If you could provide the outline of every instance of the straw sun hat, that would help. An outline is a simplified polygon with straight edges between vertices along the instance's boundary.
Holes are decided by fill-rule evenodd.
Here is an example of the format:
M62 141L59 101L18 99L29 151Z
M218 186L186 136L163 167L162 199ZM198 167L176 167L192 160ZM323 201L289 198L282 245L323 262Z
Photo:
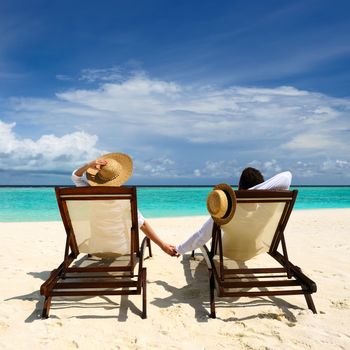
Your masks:
M86 172L87 182L92 186L120 186L128 180L132 174L133 168L133 164L132 160L128 155L121 153L110 153L102 156L98 159L103 159L107 161L106 165L101 166L100 170L92 168L88 168Z
M217 184L214 188L209 194L207 198L207 208L214 221L219 225L223 225L229 222L232 218L235 212L236 208L236 197L234 191L230 185L226 184Z

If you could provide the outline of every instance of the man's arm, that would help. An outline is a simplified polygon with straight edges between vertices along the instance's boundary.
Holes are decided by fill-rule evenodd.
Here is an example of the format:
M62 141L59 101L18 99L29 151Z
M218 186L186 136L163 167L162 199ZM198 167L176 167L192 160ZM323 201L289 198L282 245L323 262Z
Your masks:
M212 236L213 221L214 220L210 217L203 225L200 229L191 236L184 242L183 243L176 246L176 250L179 254L183 254L189 251L191 251L202 246L209 241Z
M269 179L264 182L257 185L253 187L249 188L249 190L258 189L264 189L269 190L267 189L276 190L288 190L290 187L292 179L292 175L291 172L287 171L278 174Z

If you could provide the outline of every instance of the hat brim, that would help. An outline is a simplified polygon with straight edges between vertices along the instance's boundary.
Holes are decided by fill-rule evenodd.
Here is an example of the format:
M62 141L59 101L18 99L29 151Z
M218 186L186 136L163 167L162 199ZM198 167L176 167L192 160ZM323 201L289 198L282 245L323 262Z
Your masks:
M113 159L117 161L121 166L122 171L116 178L109 181L105 181L98 176L98 170L96 173L96 169L91 168L87 169L86 173L86 177L88 182L90 186L120 186L126 182L131 176L133 171L133 162L130 156L126 154L120 153L108 153L98 158L101 159Z
M220 226L228 223L232 218L233 217L236 210L237 202L235 193L233 189L230 185L223 183L215 186L213 190L222 190L226 195L228 202L228 208L225 214L221 217L219 217L211 216L215 223L219 225Z

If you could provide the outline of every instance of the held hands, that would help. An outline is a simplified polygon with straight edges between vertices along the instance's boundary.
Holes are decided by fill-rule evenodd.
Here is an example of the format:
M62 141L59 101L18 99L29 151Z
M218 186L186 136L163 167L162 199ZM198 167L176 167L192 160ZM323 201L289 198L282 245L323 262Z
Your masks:
M164 243L161 247L164 252L171 256L178 257L179 257L180 254L176 251L175 246L172 245L167 243Z

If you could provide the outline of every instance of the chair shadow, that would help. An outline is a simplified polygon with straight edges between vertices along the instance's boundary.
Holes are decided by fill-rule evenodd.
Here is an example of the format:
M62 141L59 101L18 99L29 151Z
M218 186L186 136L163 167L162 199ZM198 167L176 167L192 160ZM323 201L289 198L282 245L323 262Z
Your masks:
M121 295L121 300L119 304L107 297L108 296L97 296L105 302L98 303L85 303L82 301L97 297L95 296L76 296L60 298L61 297L54 297L51 306L51 310L58 310L68 308L82 308L84 309L102 307L106 310L116 309L119 305L119 315L113 316L82 315L72 316L72 317L81 319L94 318L98 319L105 318L118 318L118 321L125 322L128 317L128 310L141 317L142 311L134 305L135 304L128 299L128 295ZM44 303L44 296L40 295L40 291L38 290L31 293L20 295L5 299L4 301L16 300L29 301L37 301L33 312L23 321L26 323L30 323L37 320L41 320L41 314ZM36 271L32 272L26 273L45 282L48 279L52 271L45 271L39 272ZM81 266L86 264L87 260L91 260L88 256L84 256L75 262L74 266ZM91 266L98 266L99 262L93 262L88 264ZM60 319L51 313L50 318L53 319ZM110 263L112 263L113 259L110 259Z
M166 308L173 305L182 304L189 304L195 310L195 317L198 322L208 322L210 305L209 298L209 286L208 269L203 254L195 254L194 259L189 255L183 255L182 262L187 285L181 288L177 288L163 281L158 280L154 282L162 287L172 295L164 299L156 298L150 303L162 308ZM240 297L236 297L215 298L216 309L225 308L259 307L260 306L278 306L285 319L293 326L297 321L290 309L303 310L303 309L289 303L283 299L273 296L268 296L264 297L257 297L251 298L247 301L242 301ZM243 321L251 319L264 318L279 319L280 315L276 313L269 313L259 312L258 314L240 318L236 317L232 317L224 319L217 315L216 318L226 322L235 321ZM193 274L192 273L191 265L194 261L198 261ZM247 267L243 262L238 267L243 268ZM266 288L260 288L261 292L267 290Z
M291 309L298 310L304 310L304 309L291 304L284 300L278 298L267 296L262 297L254 297L254 299L245 302L238 300L241 298L225 297L225 300L216 298L215 303L216 310L221 309L219 308L225 309L232 308L230 309L247 307L272 306L278 307L281 311L280 313L276 312L259 312L259 313L244 317L234 317L224 318L220 317L218 311L215 318L225 322L237 321L235 322L241 322L252 319L274 319L281 320L281 316L285 318L288 322L288 326L293 326L297 323L297 319L291 311ZM259 290L263 290L262 288Z
M209 299L209 289L197 287L200 285L207 282L208 280L207 266L204 260L198 257L193 258L188 255L183 255L181 263L183 266L184 273L186 280L186 285L180 289L162 280L158 280L151 282L163 287L168 292L172 294L165 298L155 298L151 303L161 308L166 308L174 305L187 304L193 308L195 312L195 317L198 322L208 322L208 312L204 305ZM196 265L193 270L192 265Z
M209 300L209 283L207 266L202 254L195 254L194 259L189 255L183 255L181 262L183 266L184 274L187 285L181 288L177 288L160 279L150 283L155 283L161 286L172 295L166 298L156 298L151 303L161 308L166 308L173 305L182 304L188 304L195 310L195 317L198 322L208 322L210 305ZM121 322L127 321L128 317L128 311L140 316L142 312L134 303L129 300L128 295L120 295L120 304L112 300L107 296L98 296L103 302L96 303L85 303L82 301L96 297L92 296L66 297L64 298L55 297L50 310L58 310L68 308L81 308L85 309L102 307L106 310L117 309L119 305L119 314L114 316L80 315L72 316L72 318L86 319L117 318ZM269 296L267 297L256 297L246 302L238 300L241 298L216 298L216 308L256 307L264 305L278 305L282 312L284 317L291 323L296 323L297 321L290 309L303 310L303 308L298 307L287 302L275 296ZM36 301L35 307L32 313L25 319L25 323L29 323L41 319L41 313L44 302L44 297L40 295L39 290L34 292L5 299L5 301L15 300L32 301ZM279 315L272 313L261 313L242 318L232 317L223 320L217 314L217 318L225 322L236 321L244 321L249 319L264 318L277 318ZM44 271L40 272L34 271L27 274L45 281L50 275L51 271ZM85 263L88 257L84 256L74 264L79 266ZM96 266L99 262L92 262L89 266ZM60 319L56 315L51 315L50 318ZM241 264L240 267L245 268L246 264ZM261 291L266 290L266 288L260 288Z
M32 313L25 319L25 323L30 323L39 319L41 319L41 311L43 307L44 301L42 296L41 296L39 291L34 291L34 292L26 294L20 295L5 299L4 301L18 300L27 301L36 301L36 304L34 309ZM44 281L50 276L51 271L43 271L41 272L29 272L26 274L33 276L34 278L38 278Z

